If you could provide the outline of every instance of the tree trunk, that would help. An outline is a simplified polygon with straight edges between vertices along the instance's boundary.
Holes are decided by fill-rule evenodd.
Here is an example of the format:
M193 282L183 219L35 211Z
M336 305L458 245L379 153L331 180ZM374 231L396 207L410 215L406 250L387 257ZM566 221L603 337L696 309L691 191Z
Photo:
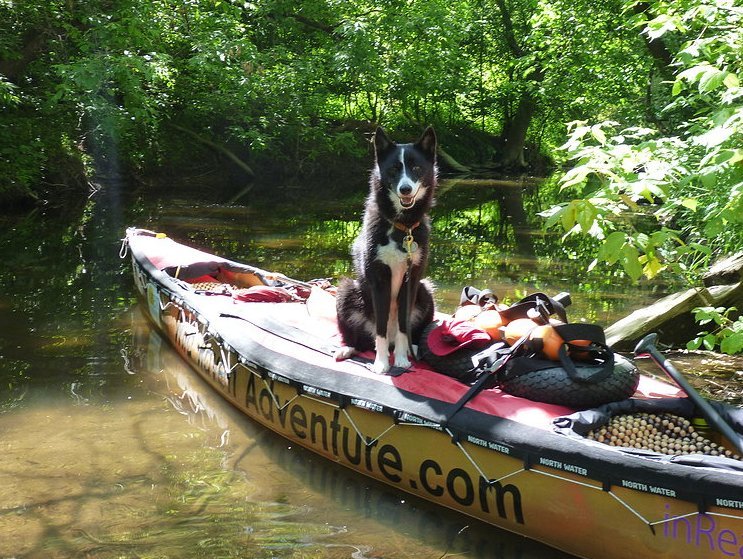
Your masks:
M673 55L662 38L652 39L645 33L640 33L643 39L649 52L652 57L656 67L665 80L674 80L673 63ZM653 19L654 15L652 12L650 3L645 2L639 2L633 7L635 14L642 14L646 16L648 20Z
M42 30L33 30L27 34L19 53L19 57L14 59L0 60L0 74L2 74L11 82L18 82L28 65L35 60L35 59L42 50L45 44L45 36Z
M500 137L500 152L498 157L500 165L504 167L527 167L524 151L528 130L537 107L536 101L529 92L524 92L519 100L517 108L514 114L507 118L504 123L503 130Z
M502 167L527 167L524 151L528 130L534 115L538 107L538 100L530 90L531 84L537 84L544 80L544 74L541 67L537 64L526 80L526 85L518 98L515 112L505 117L500 138L500 146L498 158L498 164ZM506 0L496 0L496 5L500 14L505 42L515 59L522 58L527 54L516 36L511 10Z

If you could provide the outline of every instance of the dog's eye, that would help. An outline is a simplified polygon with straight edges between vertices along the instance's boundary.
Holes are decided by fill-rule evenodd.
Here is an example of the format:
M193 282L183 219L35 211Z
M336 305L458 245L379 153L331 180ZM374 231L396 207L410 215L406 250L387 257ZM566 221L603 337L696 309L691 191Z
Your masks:
M412 167L412 172L416 175L421 175L422 173L422 167L417 165L416 165Z

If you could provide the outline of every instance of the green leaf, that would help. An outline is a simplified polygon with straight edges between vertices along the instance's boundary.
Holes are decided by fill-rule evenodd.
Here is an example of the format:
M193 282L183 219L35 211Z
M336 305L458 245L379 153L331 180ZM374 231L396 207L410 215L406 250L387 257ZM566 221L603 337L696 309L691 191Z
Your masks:
M633 281L637 281L642 275L642 266L639 260L639 252L633 245L625 244L621 250L621 261L624 269Z
M730 73L728 72L725 77L723 81L724 85L729 89L734 89L739 87L740 83L739 79L736 74Z
M648 257L647 261L643 268L643 274L649 279L651 279L658 275L665 267L661 261L654 255Z
M560 182L561 186L560 187L562 191L572 186L581 184L585 182L586 178L591 171L590 167L584 166L578 166L568 171L562 178Z
M698 350L702 343L702 338L700 337L696 337L688 342L686 345L686 348L691 351Z
M554 206L548 210L540 213L540 215L546 218L545 227L548 228L552 227L556 224L561 221L566 205L561 205L559 206Z
M714 163L719 165L725 163L732 165L737 163L743 160L743 149L737 148L735 149L723 149L718 152L714 155Z
M597 215L597 210L593 205L588 202L585 202L576 209L576 219L584 233L592 229Z
M561 217L561 222L564 230L569 231L573 228L576 222L576 207L574 202L570 202L566 207Z
M699 175L699 179L704 187L710 189L716 185L717 181L717 169L713 168L702 169Z
M711 67L700 76L698 88L700 93L708 93L713 91L722 85L726 73L716 68Z
M599 125L595 125L591 127L591 134L601 145L605 145L607 141L606 135L605 134Z
M601 256L607 263L612 264L616 263L620 256L620 251L626 240L626 234L620 231L615 231L608 235L605 240L600 249Z
M712 148L721 144L730 138L735 131L729 127L719 126L713 128L695 139L696 143L708 148Z
M732 355L737 354L743 352L743 332L736 332L726 337L721 341L720 346L721 352Z
M698 199L694 198L685 198L681 201L681 205L693 211L696 211L698 207L699 202Z
M704 73L708 71L711 67L708 63L704 63L682 71L678 76L678 79L685 80L691 83L697 82Z

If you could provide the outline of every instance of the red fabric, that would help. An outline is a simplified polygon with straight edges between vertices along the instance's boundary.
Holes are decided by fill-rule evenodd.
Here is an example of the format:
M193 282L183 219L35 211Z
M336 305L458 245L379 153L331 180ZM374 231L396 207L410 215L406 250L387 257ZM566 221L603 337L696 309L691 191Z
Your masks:
M190 278L186 280L189 284L204 283L222 283L217 279L210 275L204 275L194 278Z
M452 319L441 320L441 324L431 330L426 341L427 344L432 353L439 356L445 356L459 349L467 347L483 347L493 341L488 333L468 321Z
M179 266L184 267L197 263L206 262L214 262L216 263L225 262L225 260L211 254L189 247L179 244L169 238L160 238L141 235L136 237L136 242L147 254L149 259L155 267L162 270L166 268Z
M247 302L268 302L279 303L291 301L293 298L292 294L284 288L265 286L254 286L244 290L241 290L233 296L237 300Z

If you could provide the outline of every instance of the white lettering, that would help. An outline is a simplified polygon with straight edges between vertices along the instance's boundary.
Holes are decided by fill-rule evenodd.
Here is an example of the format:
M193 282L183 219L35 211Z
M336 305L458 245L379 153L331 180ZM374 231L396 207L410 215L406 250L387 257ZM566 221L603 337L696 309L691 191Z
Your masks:
M716 505L719 506L726 507L730 508L743 509L743 501L733 500L729 499L717 498L716 501Z
M565 464L564 469L569 472L584 476L588 476L588 472L587 469L575 465L569 464Z
M647 492L649 489L647 485L642 483L626 480L622 480L621 485L627 488L634 489Z
M302 388L304 392L318 396L326 398L331 398L332 394L328 391L307 385L303 385Z
M650 492L655 494L659 494L671 497L676 497L676 492L673 490L661 487L651 486L649 488Z

